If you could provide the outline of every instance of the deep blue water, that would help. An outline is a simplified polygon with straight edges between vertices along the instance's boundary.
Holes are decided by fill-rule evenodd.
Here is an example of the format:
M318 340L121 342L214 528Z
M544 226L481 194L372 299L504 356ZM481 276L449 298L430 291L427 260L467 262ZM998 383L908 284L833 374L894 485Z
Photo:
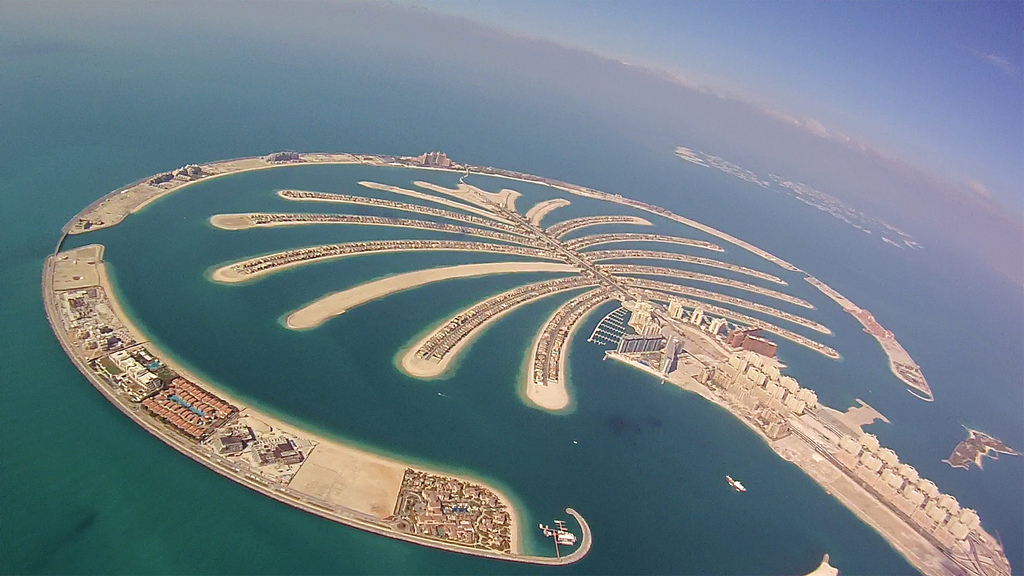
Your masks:
M505 95L478 85L454 89L448 81L365 59L324 63L320 75L258 50L225 68L228 56L200 46L151 51L141 60L99 42L79 49L3 52L0 211L3 234L0 368L2 459L0 570L6 573L536 573L544 570L457 556L361 533L268 500L194 464L135 427L99 396L63 355L44 320L39 293L41 265L67 219L95 198L134 179L185 164L288 148L405 154L440 148L462 161L524 170L651 201L751 241L821 278L876 315L918 361L937 396L931 405L913 398L888 370L882 350L855 322L801 279L727 246L728 260L777 274L818 308L811 315L835 331L823 340L844 354L838 363L782 341L779 354L793 376L840 409L862 397L893 421L869 428L906 461L980 514L986 528L1001 535L1013 566L1024 566L1024 458L987 461L985 470L956 471L941 462L970 425L1024 447L1021 293L978 267L887 247L799 202L674 158L672 151L622 138L614 126L524 93ZM358 238L437 237L433 233L365 227L318 227L224 232L205 223L216 211L329 211L331 207L283 202L272 191L286 186L350 192L364 178L406 186L420 176L408 170L312 167L265 171L199 184L159 202L115 228L75 238L68 245L102 242L123 301L146 331L194 369L253 402L321 431L407 459L471 472L504 486L526 511L525 526L556 517L567 504L582 512L594 528L595 548L585 560L558 573L798 573L814 567L825 551L845 574L909 573L914 570L879 537L722 410L618 364L601 361L601 349L584 342L606 305L581 328L571 348L569 370L577 409L566 417L526 408L515 391L526 350L541 322L568 294L525 306L490 328L466 352L453 378L416 382L394 369L395 354L427 327L483 297L547 276L526 274L459 280L412 290L357 308L313 331L291 333L280 326L279 317L330 290L418 267L497 259L470 254L385 255L317 264L237 287L212 284L204 274L225 261L281 248ZM524 193L519 210L553 193L525 184L475 177L470 181L491 190L510 185ZM567 216L626 211L570 196L574 205L552 212L545 224ZM751 489L740 499L721 480L726 473L741 478ZM658 232L703 236L652 217ZM527 545L541 551L545 543L527 528ZM430 180L451 185L457 176L430 172ZM181 67L181 50L195 60Z

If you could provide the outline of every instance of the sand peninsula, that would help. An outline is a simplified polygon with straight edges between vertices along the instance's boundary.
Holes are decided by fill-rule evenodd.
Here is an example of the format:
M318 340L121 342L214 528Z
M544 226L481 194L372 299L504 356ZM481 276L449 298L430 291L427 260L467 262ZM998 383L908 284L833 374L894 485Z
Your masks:
M487 299L453 317L417 343L422 360L451 361L481 328L516 307L558 291L587 288L549 316L527 356L532 369L527 380L544 394L526 395L535 406L554 412L571 403L565 383L565 359L571 337L585 317L603 303L617 301L630 308L631 343L646 339L654 342L608 355L697 393L729 410L876 530L925 574L1010 574L1000 543L981 528L976 512L961 507L860 429L856 415L843 416L817 404L816 396L754 353L726 344L719 332L729 318L739 334L769 331L835 359L839 353L804 336L705 301L724 302L765 313L764 306L708 290L645 278L653 267L595 265L589 254L618 259L666 259L665 252L642 250L586 250L599 244L647 242L723 252L711 242L657 234L594 234L561 241L567 229L611 223L649 225L647 220L616 216L587 217L540 228L541 218L569 202L544 201L523 216L516 211L517 191L505 189L494 194L465 183L465 176L479 174L540 184L575 195L616 203L684 224L751 253L791 273L804 273L790 263L725 233L653 205L525 173L455 163L439 152L414 157L284 153L191 166L136 182L99 199L70 221L44 271L44 300L51 325L69 356L100 392L143 427L183 453L246 486L313 513L380 534L463 553L538 564L563 564L578 560L591 548L591 534L585 521L570 508L582 534L578 549L560 558L521 555L516 516L509 499L482 482L417 467L310 434L245 407L219 389L180 369L142 336L121 313L108 284L89 282L104 275L100 246L60 253L64 236L111 226L166 194L211 177L283 166L325 163L404 167L465 173L454 189L418 180L412 184L426 192L366 182L364 188L417 200L418 204L317 192L281 191L278 196L293 201L373 205L455 221L458 225L393 218L362 221L347 215L245 214L214 217L223 228L323 224L361 224L430 229L445 233L482 236L494 241L432 240L369 241L307 247L247 258L221 266L210 276L216 282L243 282L296 266L380 251L465 250L546 260L563 277L526 285ZM344 290L334 305L310 316L316 322L327 320L333 312L456 273L423 270L395 281ZM469 528L445 524L444 507L428 495L439 490L467 501L475 520ZM667 259L740 273L786 286L782 278L712 259L681 254ZM340 480L338 503L314 492L333 476L351 472L352 465L373 480ZM735 287L734 280L703 274L672 275L673 279ZM781 317L806 327L821 326L787 312ZM782 292L741 283L768 297ZM838 292L824 289L810 281L840 304ZM386 503L398 491L390 513ZM508 272L495 266L490 273Z
M539 226L544 217L550 212L558 208L569 205L571 201L561 198L556 198L539 202L527 211L525 216L534 226Z
M868 311L859 307L841 294L813 276L806 276L805 280L839 305L849 314L859 321L866 332L876 339L888 357L891 372L910 388L909 392L916 397L931 403L934 397L920 368L913 360L909 354L899 343L892 332L883 328Z
M449 279L475 277L496 274L539 272L575 272L574 268L566 264L552 263L506 262L494 262L434 268L393 275L359 285L350 289L330 294L306 305L288 314L286 322L287 327L294 330L304 330L318 327L330 318L337 316L354 307L402 291Z
M667 374L642 353L607 352L606 357L638 369L660 380L695 394L725 410L759 436L778 456L801 469L827 492L878 533L917 569L928 575L1010 576L1011 569L999 539L982 529L976 511L961 507L953 496L941 493L934 483L920 476L912 466L900 462L894 451L880 446L877 438L861 428L877 420L888 422L882 415L858 399L860 406L843 413L818 404L813 392L800 387L794 379L780 374L778 366L751 352L732 354L710 335L683 322L669 322L670 331L689 334L695 344L685 355L680 355L677 366ZM782 390L786 403L776 400ZM748 490L758 489L748 482Z

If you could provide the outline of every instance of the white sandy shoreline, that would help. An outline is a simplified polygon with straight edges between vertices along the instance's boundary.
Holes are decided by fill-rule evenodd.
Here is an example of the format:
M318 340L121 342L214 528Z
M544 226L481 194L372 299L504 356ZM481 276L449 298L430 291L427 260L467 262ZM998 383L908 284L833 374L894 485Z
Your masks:
M352 308L394 293L449 279L476 277L495 274L541 272L562 273L573 273L577 271L573 265L541 262L492 262L442 267L420 270L389 276L361 284L352 288L327 295L299 308L288 314L285 324L291 330L304 330L316 328L331 318L341 314Z

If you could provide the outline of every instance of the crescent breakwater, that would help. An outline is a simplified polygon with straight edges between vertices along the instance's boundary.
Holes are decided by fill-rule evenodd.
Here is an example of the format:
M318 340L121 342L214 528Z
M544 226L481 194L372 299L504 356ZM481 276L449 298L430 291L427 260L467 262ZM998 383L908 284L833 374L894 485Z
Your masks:
M916 397L929 402L933 401L934 397L920 368L905 349L900 345L891 331L885 329L876 321L871 313L857 306L847 298L823 282L812 276L807 276L805 280L825 295L841 306L843 310L860 322L866 332L876 339L888 357L890 369L894 375L911 388L910 392Z
M266 495L327 518L387 536L467 554L538 564L563 564L579 560L593 545L587 523L572 510L583 536L577 549L561 558L522 555L518 545L518 519L510 499L483 482L411 466L311 434L246 407L215 386L188 374L135 330L115 302L100 255L58 250L57 254L46 261L43 289L48 318L64 349L92 384L129 417L176 449L212 469ZM568 202L543 201L525 216L516 212L517 191L487 192L465 183L465 176L454 189L418 180L413 184L426 192L361 181L366 189L396 194L445 208L355 196L299 191L278 192L286 200L368 205L459 221L458 225L404 219L345 215L247 214L219 215L210 221L226 228L251 225L371 225L429 229L441 232L486 237L494 242L403 240L354 242L293 249L227 263L211 273L216 282L243 282L303 264L386 251L466 250L547 260L587 291L562 304L543 326L531 350L532 374L527 374L526 398L538 408L556 412L572 403L566 386L565 358L573 332L596 306L617 299L643 321L637 324L639 337L657 339L649 324L668 334L704 328L699 316L713 313L720 328L727 318L740 323L734 331L762 328L833 358L840 358L834 349L756 318L705 302L702 298L747 308L826 333L829 329L791 314L703 289L621 275L625 273L652 274L656 267L593 264L599 259L664 259L724 269L784 286L786 282L776 276L707 258L640 250L580 250L603 243L651 242L724 252L711 242L661 234L597 234L561 241L565 229L604 224L644 224L614 216L589 217L589 221L540 227L540 221ZM925 573L1010 574L1000 544L981 529L978 520L922 488L902 487L899 495L911 504L883 505L890 489L875 488L857 466L810 434L836 429L824 416L822 428L802 429L798 420L788 431L801 442L782 454L824 486L837 490L835 480L812 465L822 458L836 460L874 502L859 508L839 493L833 493ZM165 195L205 180L241 172L307 164L363 164L487 175L544 185L579 196L616 203L678 222L750 252L788 272L803 273L799 268L735 237L653 205L554 180L494 168L457 164L438 152L412 157L288 152L185 167L133 183L92 203L63 228L69 236L112 226ZM482 327L516 306L548 294L531 293L511 299L487 299L483 308L471 307L437 343L451 359ZM735 412L767 437L779 433L765 429L782 411L771 401L786 402L785 410L803 412L805 404L787 389L776 398L754 390L747 411L763 409L753 417ZM366 293L347 291L356 304L426 282L432 272L380 285ZM739 287L770 297L782 293L745 282L679 271L678 279ZM444 505L429 494L439 492L463 501L474 516L468 527L445 515ZM886 513L913 527L927 545L907 547ZM673 373L646 356L618 356L653 374ZM731 357L749 358L716 336L708 348ZM875 447L868 446L857 455L873 473ZM315 488L340 483L343 502ZM685 327L679 315L684 305L692 308L693 326ZM844 308L841 294L814 284ZM368 477L346 478L352 468L370 470ZM737 376L720 385L751 388ZM912 381L916 364L899 365ZM713 371L702 375L703 383L715 386ZM784 295L783 300L799 306L803 300ZM669 300L669 316L656 301ZM705 349L689 355L699 360Z
M253 490L297 508L366 531L430 547L494 559L544 565L567 564L581 559L591 548L591 532L585 520L572 509L565 510L576 519L582 532L580 546L570 554L555 558L522 554L519 539L520 521L509 497L477 479L409 464L309 432L242 403L222 389L189 373L142 333L120 307L104 265L102 245L89 245L49 256L44 266L43 289L46 313L59 342L75 365L102 395L139 426L198 463ZM455 513L450 502L460 503Z

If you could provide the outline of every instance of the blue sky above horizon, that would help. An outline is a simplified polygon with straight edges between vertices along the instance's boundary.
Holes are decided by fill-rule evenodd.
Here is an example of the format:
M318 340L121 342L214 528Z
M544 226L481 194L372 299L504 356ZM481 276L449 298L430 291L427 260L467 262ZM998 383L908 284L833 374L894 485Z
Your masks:
M665 159L678 144L704 150L764 174L773 173L811 185L911 232L932 248L984 261L1024 287L1024 3L727 3L494 1L338 2L313 1L284 3L188 2L121 3L117 2L0 2L8 26L0 34L0 66L27 66L37 55L78 59L82 74L102 70L102 54L131 53L131 63L146 68L206 61L214 76L189 78L188 90L238 88L270 96L293 127L303 125L292 104L296 88L318 86L328 94L354 81L380 92L366 103L383 114L408 114L407 104L390 98L392 81L409 93L426 89L471 103L453 117L480 127L455 140L428 114L423 123L424 141L481 154L477 162L505 162L482 151L491 132L523 118L568 121L576 128L560 133L571 156L574 130L607 130L619 142ZM295 77L273 80L261 72L265 59L283 64ZM373 133L336 131L328 149ZM246 128L280 137L272 122L245 122ZM75 77L32 78L74 87ZM173 104L196 107L202 103L184 97ZM3 84L15 98L29 91ZM115 84L128 71L109 69ZM544 138L544 130L524 131L530 138ZM340 114L338 121L355 121L358 115ZM74 90L58 93L73 101ZM307 146L304 139L283 147ZM249 110L255 119L266 110Z
M446 0L417 3L432 11L466 17L515 34L541 38L635 64L663 70L724 96L744 100L782 117L799 119L809 130L862 145L919 168L940 180L953 181L1010 208L1015 221L1024 217L1024 2L766 2L638 2L492 1Z

